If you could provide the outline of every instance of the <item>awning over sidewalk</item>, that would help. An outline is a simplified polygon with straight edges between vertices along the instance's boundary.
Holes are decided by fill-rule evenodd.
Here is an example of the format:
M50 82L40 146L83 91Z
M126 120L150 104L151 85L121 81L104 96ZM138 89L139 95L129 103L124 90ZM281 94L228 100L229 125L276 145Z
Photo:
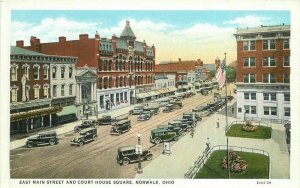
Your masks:
M77 110L76 106L72 105L70 106L63 107L62 111L58 113L57 112L57 116L61 117L62 116L71 114L75 114L77 117L78 113L78 108Z
M149 94L147 93L139 93L135 95L137 96L136 97L140 99L144 98L149 97Z
M25 112L15 113L10 115L10 121L13 122L19 121L32 118L37 117L43 116L55 113L62 111L63 108L60 106L55 106L53 107L49 107L41 109L33 110Z
M148 92L149 96L154 96L158 95L155 91L152 91Z
M175 87L170 87L168 88L170 92L178 91L177 90L177 88Z

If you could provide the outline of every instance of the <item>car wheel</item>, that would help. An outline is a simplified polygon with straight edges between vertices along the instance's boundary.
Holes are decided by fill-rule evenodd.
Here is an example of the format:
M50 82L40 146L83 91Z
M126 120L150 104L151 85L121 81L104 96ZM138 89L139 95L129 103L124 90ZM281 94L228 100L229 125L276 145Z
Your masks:
M51 139L50 138L49 143L51 146L55 144L55 140Z
M93 135L93 139L94 141L97 140L97 135Z
M83 143L81 140L79 143L79 147L80 147L84 144Z
M130 162L128 158L124 158L126 159L123 159L122 164L126 166L126 164L127 166Z
M152 155L148 155L146 158L147 162L148 161L152 160Z
M33 144L30 142L29 141L26 145L27 148L29 148L33 147Z
M159 138L155 138L154 141L155 144L159 144L161 141L161 139Z

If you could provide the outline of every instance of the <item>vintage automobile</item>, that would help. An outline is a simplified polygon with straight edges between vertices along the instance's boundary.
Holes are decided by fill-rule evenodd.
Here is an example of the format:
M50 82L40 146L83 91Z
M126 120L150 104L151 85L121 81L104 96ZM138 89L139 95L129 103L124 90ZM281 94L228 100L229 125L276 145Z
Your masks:
M48 131L46 132L40 133L37 135L32 136L27 139L25 146L29 148L34 147L32 146L45 145L54 145L59 143L59 139L57 135L56 131Z
M162 124L157 126L157 128L161 129L165 129L169 131L176 132L176 134L180 136L184 134L184 130L180 127L182 126L181 122L176 122L172 121L172 123L170 122L167 123L169 124Z
M113 124L112 129L111 127L110 134L113 135L120 135L124 133L129 131L131 128L131 121L129 120L122 120L120 121L119 121Z
M183 119L187 119L191 121L195 121L193 122L197 123L197 121L201 121L202 119L202 118L199 112L185 112L187 113L183 113ZM196 120L194 120L195 117Z
M152 117L152 113L149 111L143 111L137 118L138 121L144 121L148 120Z
M112 119L112 123L117 122L123 120L128 120L129 116L128 118L128 114L124 114L122 115L116 116L116 117Z
M144 105L137 105L133 107L135 108L131 110L130 109L129 114L134 115L138 115L143 111Z
M159 112L159 107L160 107L158 103L151 103L147 105L145 107L144 105L143 111L150 111L152 115L156 115L159 114L160 110Z
M200 111L200 116L203 117L211 115L212 112L208 110L206 110L201 112Z
M89 119L87 120L83 120L81 124L82 125L75 126L74 129L75 132L79 132L84 129L97 126L99 124L97 120L93 120Z
M81 131L79 135L80 136L74 137L71 141L71 145L76 145L81 146L86 143L91 141L95 141L96 140L98 136L97 133L97 129L95 128L88 128L86 129Z
M113 120L111 116L112 115L107 114L103 114L101 118L98 119L99 125L108 125L112 124L112 120Z
M118 148L117 161L120 164L127 165L132 162L137 162L139 159L139 157L137 153L136 154L136 150L135 146L123 146ZM140 156L141 160L143 161L147 160L148 161L152 160L153 156L153 155L150 150L144 149L143 149L142 153Z
M174 127L175 128L180 128L181 131L178 132L178 135L181 135L179 136L183 135L184 131L190 131L192 127L188 121L189 120L181 119L177 119L175 120L174 120L170 122L168 122L168 125L170 125Z
M202 95L207 96L209 94L209 90L205 89L204 88L201 92Z
M172 112L174 109L173 104L167 104L165 108L163 110L164 113L168 112Z
M153 143L158 144L162 142L164 142L177 141L179 136L175 131L171 131L165 128L159 128L151 130L150 142Z

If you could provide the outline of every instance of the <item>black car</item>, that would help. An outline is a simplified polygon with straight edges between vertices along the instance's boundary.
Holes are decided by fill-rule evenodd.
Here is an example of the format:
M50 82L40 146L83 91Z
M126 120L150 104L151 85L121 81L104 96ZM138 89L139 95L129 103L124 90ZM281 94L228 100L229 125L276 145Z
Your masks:
M112 123L113 123L123 120L128 120L128 114L124 114L122 115L116 116L116 117L112 119Z
M29 148L34 147L32 146L45 145L54 145L59 143L59 137L58 139L56 131L50 131L46 132L40 133L37 135L29 137L27 141L26 142L25 146Z
M152 116L151 112L149 111L145 111L137 117L137 120L140 121L144 121L149 120Z
M97 129L95 128L88 128L80 132L79 136L72 139L71 141L71 145L75 145L82 146L83 144L91 141L95 141L96 140L98 136L97 133Z
M193 113L194 115L194 116L197 121L201 121L202 119L202 117L201 117L199 112L186 112L188 113L183 113L183 119L188 119L192 121L193 119Z
M170 123L163 125L165 124L159 125L156 127L159 129L166 129L168 131L172 132L176 132L176 134L180 136L183 135L184 131L181 127L182 126L181 122L178 122L174 121L172 122L168 122Z
M139 160L138 157L139 157L137 153L136 152L136 148L133 146L123 146L118 148L117 161L120 164L127 165L132 162L135 162ZM141 160L143 161L148 160L148 161L152 160L153 156L150 150L143 150L141 155L140 156Z
M160 142L164 142L177 141L179 136L175 131L171 131L167 129L163 128L159 128L151 130L150 142L157 144L162 143Z
M121 121L114 123L110 131L110 134L113 135L119 135L129 131L131 128L131 121L129 120L121 120Z
M111 124L113 119L112 119L111 115L109 115L105 114L101 116L103 117L98 119L99 125L110 125Z
M172 112L174 109L174 108L173 104L167 104L165 108L163 110L164 113L168 112Z
M99 124L97 120L83 120L81 124L82 125L75 126L74 129L75 132L79 132L84 129L97 126Z
M174 120L170 122L168 122L168 124L173 126L176 127L180 128L185 131L190 131L193 126L193 122L188 121L190 120L184 119L177 119L175 120ZM179 134L181 135L184 133Z

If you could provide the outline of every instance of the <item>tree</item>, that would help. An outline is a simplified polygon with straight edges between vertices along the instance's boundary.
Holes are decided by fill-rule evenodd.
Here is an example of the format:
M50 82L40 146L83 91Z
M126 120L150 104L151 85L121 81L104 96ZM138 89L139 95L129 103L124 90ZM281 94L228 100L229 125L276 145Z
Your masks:
M228 65L227 70L227 81L228 83L233 82L237 81L236 80L236 67L229 67Z

